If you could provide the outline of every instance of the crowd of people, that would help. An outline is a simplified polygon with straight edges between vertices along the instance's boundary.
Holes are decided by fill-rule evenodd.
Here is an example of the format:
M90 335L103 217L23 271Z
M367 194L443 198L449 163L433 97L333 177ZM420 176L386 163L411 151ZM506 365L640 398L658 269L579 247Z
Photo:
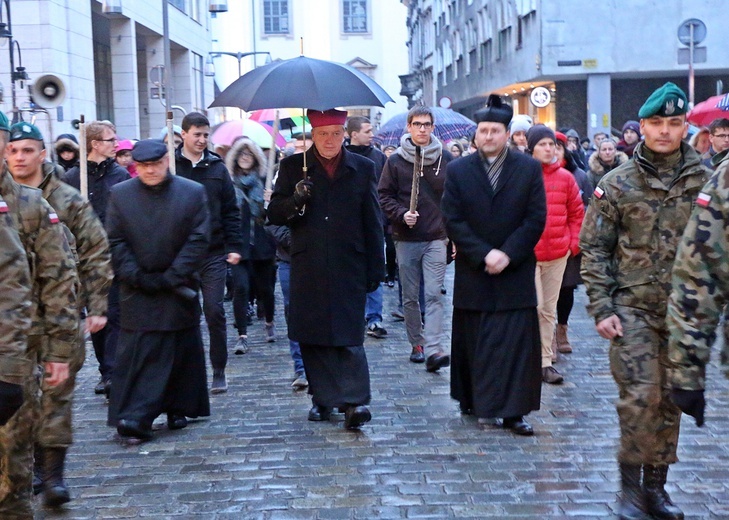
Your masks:
M209 394L225 394L229 343L237 356L249 352L248 331L257 306L266 342L275 342L275 286L280 283L293 373L290 387L310 393L309 421L327 421L335 410L345 414L344 428L357 429L372 419L370 378L363 338L387 339L383 321L383 291L397 283L411 363L423 364L428 374L451 366L450 389L462 412L526 437L535 433L526 416L540 407L542 383L560 385L568 376L555 368L560 356L574 351L567 332L576 287L584 282L598 333L610 341L610 366L619 391L617 406L622 441L617 456L621 477L620 518L684 518L665 490L669 465L675 463L681 411L704 423L705 365L729 290L726 185L729 119L718 119L687 143L686 93L669 82L646 99L635 120L625 122L619 139L596 133L593 144L568 127L555 131L517 113L496 94L474 116L476 131L470 139L441 142L433 132L438 123L429 107L412 107L399 146L381 150L374 145L371 121L336 109L307 111L312 130L286 148L273 166L259 145L243 136L216 153L210 151L210 121L201 113L189 113L173 131L175 155L168 155L166 128L158 139L120 140L112 123L98 120L86 125L84 159L74 134L59 135L54 144L56 162L49 161L40 129L23 121L13 125L0 113L0 153L6 160L0 175L0 339L0 406L2 489L0 515L31 519L30 489L53 508L72 499L63 479L66 453L73 440L72 407L75 377L84 362L86 334L90 334L101 377L94 391L109 398L108 422L124 443L152 440L152 422L163 414L171 431L186 428L189 418L210 416ZM452 341L445 339L446 269L454 262ZM224 303L228 291L238 338L228 342ZM212 383L208 388L201 320L207 323Z

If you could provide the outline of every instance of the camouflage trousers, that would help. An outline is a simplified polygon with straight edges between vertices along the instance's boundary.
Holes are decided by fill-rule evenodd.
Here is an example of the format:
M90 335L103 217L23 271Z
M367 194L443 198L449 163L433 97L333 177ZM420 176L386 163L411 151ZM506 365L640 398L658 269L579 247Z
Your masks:
M73 357L69 362L69 376L67 380L55 387L51 387L42 382L38 414L38 422L35 438L38 445L45 448L69 448L73 441L72 418L72 406L76 375L81 368L85 359L85 339L83 335L83 325L80 329L79 347L75 352ZM47 337L37 336L29 336L29 351L36 355L38 360L43 348L43 341L47 341Z
M621 430L621 442L617 459L621 463L636 465L641 464L662 465L675 463L678 459L676 453L678 442L681 412L670 399L666 373L668 332L665 326L665 318L632 308L618 306L615 311L622 322L623 336L612 339L610 349L610 365L612 374L618 386L619 396L616 406Z
M30 379L24 387L24 403L11 419L0 430L0 517L4 520L33 520L33 514L31 502L33 454L33 441L34 427L37 422L38 400L38 380L37 376Z

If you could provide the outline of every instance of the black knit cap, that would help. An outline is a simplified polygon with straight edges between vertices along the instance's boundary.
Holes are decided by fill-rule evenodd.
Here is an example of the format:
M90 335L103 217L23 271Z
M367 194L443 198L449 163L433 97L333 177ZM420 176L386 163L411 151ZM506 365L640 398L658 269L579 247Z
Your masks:
M527 146L530 151L533 151L538 142L545 138L549 138L556 143L556 138L555 134L551 129L544 125L540 124L533 127L528 130L526 134L527 140Z
M513 110L511 106L503 102L501 98L498 95L492 94L488 98L486 107L477 111L474 115L474 120L477 124L481 122L492 122L503 123L507 128L513 117Z

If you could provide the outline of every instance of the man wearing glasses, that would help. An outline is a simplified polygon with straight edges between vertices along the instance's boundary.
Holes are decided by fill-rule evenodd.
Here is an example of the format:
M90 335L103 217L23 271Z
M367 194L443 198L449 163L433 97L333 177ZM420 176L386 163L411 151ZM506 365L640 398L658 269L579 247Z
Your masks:
M709 127L709 134L710 148L702 157L704 165L715 170L726 155L726 150L729 149L729 119L725 118L719 118L712 121Z
M440 207L444 187L446 164L453 158L434 134L434 117L430 107L416 106L409 111L407 118L407 133L401 137L400 146L386 161L379 183L378 190L383 215L391 222L402 289L403 307L408 338L412 347L410 362L425 363L428 372L435 372L450 365L450 356L442 340L444 300L441 290L444 281L447 259L447 240L445 226ZM410 211L413 176L416 171L420 178L415 211ZM424 283L425 310L423 327L419 297L421 277Z
M86 125L86 136L88 175L88 199L101 222L105 223L107 204L111 187L131 178L127 170L118 164L115 159L118 142L115 125L108 121L92 121ZM95 394L109 394L119 333L119 285L115 280L109 289L107 319L107 324L103 329L91 335L101 377L95 388ZM77 166L67 171L63 180L75 188L80 190L80 170Z

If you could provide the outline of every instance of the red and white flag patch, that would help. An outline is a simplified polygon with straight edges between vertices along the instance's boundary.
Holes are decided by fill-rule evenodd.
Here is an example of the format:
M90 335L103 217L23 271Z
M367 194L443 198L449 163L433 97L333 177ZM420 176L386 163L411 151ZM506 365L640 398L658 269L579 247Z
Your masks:
M593 193L594 195L597 199L601 199L604 194L605 193L603 189L599 187L596 187Z
M57 224L59 221L59 219L56 213L55 212L51 212L50 214L49 212L49 219L52 224Z
M696 200L697 205L698 205L704 208L708 207L711 201L711 195L701 192L700 192Z
M0 213L7 213L9 210L7 203L3 201L0 201Z

